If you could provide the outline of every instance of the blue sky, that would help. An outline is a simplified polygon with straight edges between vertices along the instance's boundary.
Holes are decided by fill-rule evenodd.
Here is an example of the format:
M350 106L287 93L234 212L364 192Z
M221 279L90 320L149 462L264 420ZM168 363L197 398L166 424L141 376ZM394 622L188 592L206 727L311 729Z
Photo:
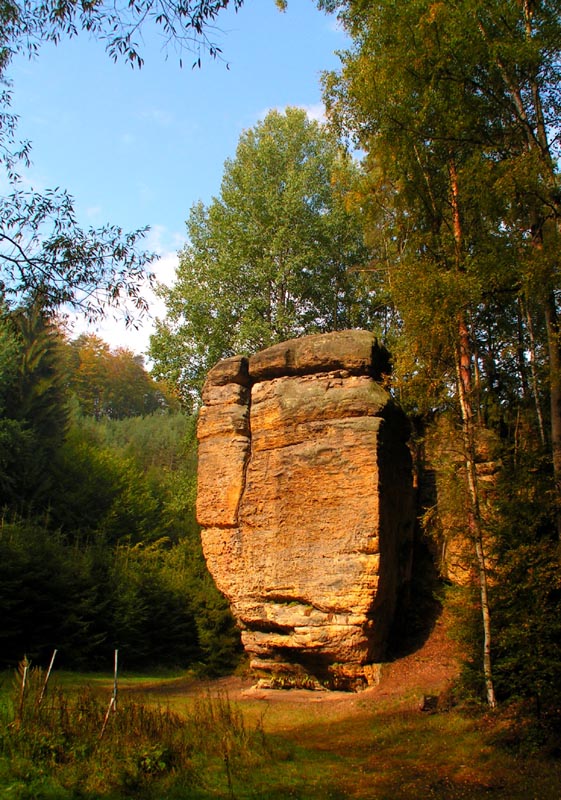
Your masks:
M273 0L246 0L239 13L228 12L219 17L213 38L222 47L224 62L205 59L201 69L192 69L190 53L184 54L182 70L175 49L162 50L162 39L153 31L144 32L145 65L137 71L122 63L114 64L100 43L83 36L44 47L34 61L19 57L9 69L13 84L13 110L20 115L19 136L33 141L33 165L27 177L35 189L65 187L74 197L82 225L120 224L126 231L150 225L149 246L163 255L155 270L166 284L172 281L177 251L185 240L185 222L192 204L200 199L207 204L219 191L225 158L234 156L240 134L263 117L268 110L293 105L305 107L313 117L321 113L320 72L338 67L337 49L343 49L346 40L333 19L318 11L313 0L289 0L287 12L279 13ZM111 343L143 352L147 345L151 325L147 321L138 333L110 321L96 331ZM162 315L162 308L154 305L153 314Z

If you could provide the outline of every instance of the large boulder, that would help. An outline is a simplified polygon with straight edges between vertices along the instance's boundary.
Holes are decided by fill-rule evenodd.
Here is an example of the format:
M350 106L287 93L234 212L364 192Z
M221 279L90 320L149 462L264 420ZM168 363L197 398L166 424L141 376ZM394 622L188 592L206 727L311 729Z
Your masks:
M407 445L408 421L379 381L388 368L388 355L366 331L345 331L306 337L274 346L248 359L238 357L220 362L207 376L198 430L199 454L197 511L206 561L219 589L226 595L242 630L242 641L255 670L296 683L313 680L332 687L353 688L375 681L375 664L382 660L400 586L408 578L413 522L411 463Z

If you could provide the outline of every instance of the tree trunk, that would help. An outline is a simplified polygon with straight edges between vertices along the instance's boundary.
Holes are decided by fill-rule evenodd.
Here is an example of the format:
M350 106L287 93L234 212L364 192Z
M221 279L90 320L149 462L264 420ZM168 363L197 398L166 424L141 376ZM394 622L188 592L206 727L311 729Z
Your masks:
M457 379L462 421L462 429L464 452L464 462L470 504L468 510L468 527L471 540L474 546L477 565L484 639L483 650L483 669L488 704L492 709L497 705L492 674L491 645L492 641L490 613L488 598L487 566L484 552L482 524L476 470L475 449L475 433L473 423L473 411L470 400L471 372L469 365L469 343L465 321L462 314L459 323L460 344L457 359Z
M457 383L461 414L464 451L464 462L469 500L468 515L468 530L474 546L477 564L484 639L483 654L483 670L488 704L492 709L497 705L492 674L491 643L492 643L486 560L484 554L482 525L476 469L476 454L474 416L472 402L473 391L472 378L472 356L469 332L465 311L461 311L458 316L458 344L456 356ZM456 266L459 277L463 270L462 265L463 238L459 203L459 190L458 177L454 160L450 159L449 171L456 255Z
M561 542L561 345L559 324L554 295L551 291L546 298L545 311L549 356L551 423L551 440L553 468L556 496L556 517L558 538Z
M545 427L539 391L539 382L536 364L536 346L532 316L527 303L525 306L521 302L521 307L525 318L529 339L529 356L531 381L537 420L541 444L545 451L546 446L546 440Z

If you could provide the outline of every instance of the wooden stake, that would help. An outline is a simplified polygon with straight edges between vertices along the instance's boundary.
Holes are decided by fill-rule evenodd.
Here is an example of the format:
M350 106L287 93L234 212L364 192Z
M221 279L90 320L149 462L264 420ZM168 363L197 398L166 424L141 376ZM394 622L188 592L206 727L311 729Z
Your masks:
M55 659L57 653L57 649L54 649L48 669L45 678L37 705L39 708L45 696L49 679Z
M117 710L117 701L118 679L118 651L117 648L114 652L114 677L113 692L105 715L104 720L100 734L99 739L103 737L111 711L116 712Z
M21 672L22 676L22 680L20 694L20 700L18 712L18 719L21 720L23 716L24 703L26 686L28 670L29 670L30 663L25 655L22 663L23 671Z
M118 649L115 649L114 654L114 674L113 697L113 703L114 711L117 712L117 702L118 680Z

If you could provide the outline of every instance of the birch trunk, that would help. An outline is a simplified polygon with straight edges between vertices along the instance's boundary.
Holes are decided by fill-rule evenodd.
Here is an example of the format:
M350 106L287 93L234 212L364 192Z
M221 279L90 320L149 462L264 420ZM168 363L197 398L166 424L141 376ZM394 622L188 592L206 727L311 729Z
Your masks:
M492 709L497 705L492 672L491 648L492 642L490 613L488 595L487 569L483 543L483 530L476 470L476 458L474 415L472 401L473 393L471 341L465 311L461 310L458 315L458 344L456 354L456 363L458 394L461 411L464 459L469 502L468 513L468 528L471 540L474 546L477 566L484 638L483 653L483 670L488 704ZM459 202L459 188L457 170L452 158L449 165L449 171L456 256L456 266L459 277L463 270L462 265L463 238Z

